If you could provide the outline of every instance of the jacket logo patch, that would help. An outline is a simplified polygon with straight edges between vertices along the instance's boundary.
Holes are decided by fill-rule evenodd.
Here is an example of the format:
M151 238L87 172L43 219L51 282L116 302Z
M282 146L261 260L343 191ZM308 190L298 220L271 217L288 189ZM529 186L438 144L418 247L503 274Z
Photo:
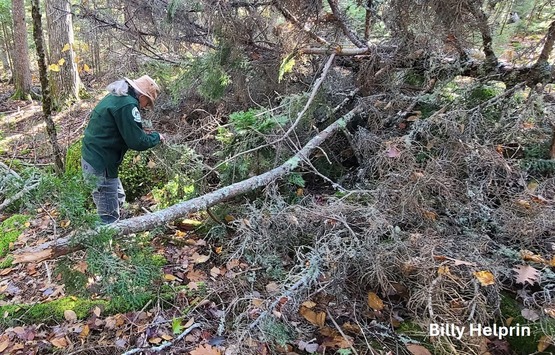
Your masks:
M138 108L134 107L132 110L132 114L134 118L134 121L140 123L142 122L141 116L139 112Z

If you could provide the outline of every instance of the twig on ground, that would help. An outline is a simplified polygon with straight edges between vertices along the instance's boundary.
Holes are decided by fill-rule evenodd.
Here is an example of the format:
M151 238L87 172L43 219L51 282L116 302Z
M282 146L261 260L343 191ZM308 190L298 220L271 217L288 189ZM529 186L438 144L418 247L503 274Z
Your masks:
M122 354L123 355L129 355L134 354L145 351L154 352L160 352L171 346L177 342L181 340L193 330L200 327L200 323L195 323L192 325L180 334L174 341L170 342L165 342L159 346L153 347L148 347L136 348L128 351Z
M355 348L354 348L352 343L349 339L345 334L341 328L337 323L329 311L329 310L326 309L326 312L329 318L332 322L338 331L344 339L348 342L350 347L353 352L353 354L358 355L358 353Z
M36 183L32 185L28 186L27 186L10 198L6 199L1 205L0 203L0 212L2 211L15 202L21 198L27 193L37 188L40 184L39 182Z

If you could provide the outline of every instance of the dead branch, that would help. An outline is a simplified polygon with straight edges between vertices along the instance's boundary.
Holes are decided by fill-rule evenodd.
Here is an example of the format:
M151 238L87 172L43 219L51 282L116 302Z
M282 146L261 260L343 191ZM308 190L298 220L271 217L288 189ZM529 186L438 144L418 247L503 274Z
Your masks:
M341 12L338 5L337 0L328 0L329 5L341 28L346 37L355 45L360 48L367 48L367 45L360 39L358 37L355 32L350 29L347 25L345 20L345 16Z
M274 1L274 5L280 12L285 18L287 20L293 24L299 29L306 33L311 38L322 44L327 45L331 45L326 39L316 34L305 24L304 25L291 13L287 9L280 5L278 1Z
M466 0L464 4L477 21L477 25L482 37L484 54L485 54L487 63L494 66L498 64L498 60L492 48L493 42L491 29L488 23L486 15L482 9L475 1L471 0Z
M145 351L152 352L160 352L176 343L181 340L193 330L200 327L200 323L195 323L189 327L178 336L175 340L171 342L167 341L160 345L155 347L147 347L137 348L127 351L121 355L130 355Z
M547 63L549 57L553 48L553 47L555 40L555 21L553 21L549 27L545 42L539 57L538 56L537 64L543 63Z
M229 199L257 189L267 185L277 179L284 177L296 168L304 161L308 161L311 154L317 148L326 140L349 123L356 115L362 112L361 106L357 106L315 136L296 154L281 165L267 172L233 184L196 198L176 204L165 209L149 214L120 221L109 226L121 237L128 234L142 232L167 223L194 212L200 211ZM61 256L85 248L81 245L70 245L70 237L65 237L33 247L24 248L14 254L14 263L36 262ZM93 234L93 230L84 233Z
M17 201L29 192L35 189L39 186L40 183L35 183L35 184L27 186L10 198L6 199L5 201L0 204L0 212L4 210L8 207L13 203Z

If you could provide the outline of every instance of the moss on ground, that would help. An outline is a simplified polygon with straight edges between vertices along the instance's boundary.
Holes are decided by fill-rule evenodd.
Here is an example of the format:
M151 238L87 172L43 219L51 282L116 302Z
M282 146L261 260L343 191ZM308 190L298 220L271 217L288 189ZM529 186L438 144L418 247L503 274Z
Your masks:
M508 294L502 294L500 306L501 313L505 319L512 318L511 326L515 326L517 325L530 327L531 336L510 336L506 338L510 345L512 350L517 354L552 354L555 350L555 346L551 346L544 352L537 352L537 346L542 336L555 334L555 320L551 318L547 318L536 322L531 322L525 319L521 313L521 308L516 300Z
M174 298L176 293L186 289L188 296L194 297L201 300L207 291L204 287L196 291L191 291L185 286L181 286L173 288L169 286L164 286L161 294L147 293L136 296L141 301L137 304L133 305L122 298L114 298L110 300L93 300L71 296L64 297L50 302L25 305L8 305L0 306L0 312L3 316L0 320L0 328L14 326L18 324L28 324L41 323L50 324L64 322L64 311L69 310L74 311L78 319L87 319L96 306L102 310L102 315L105 316L128 312L140 309L155 298L170 301ZM181 312L186 313L186 308Z
M15 242L19 236L26 227L25 224L29 221L29 216L18 214L16 214L3 221L0 225L0 257L6 257L9 251L10 244ZM1 261L0 262L0 268L5 268L11 265L11 261L9 257L8 257Z

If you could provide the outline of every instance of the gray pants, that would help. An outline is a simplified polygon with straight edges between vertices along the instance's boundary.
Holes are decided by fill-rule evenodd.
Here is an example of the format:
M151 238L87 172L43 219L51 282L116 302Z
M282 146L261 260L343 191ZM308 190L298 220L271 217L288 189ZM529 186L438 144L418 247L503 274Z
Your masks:
M125 201L125 193L121 182L119 178L108 178L106 175L106 171L97 171L88 163L85 160L81 159L81 164L84 178L96 186L93 190L92 194L94 202L97 208L97 212L103 224L109 224L118 221L120 217L120 209Z

